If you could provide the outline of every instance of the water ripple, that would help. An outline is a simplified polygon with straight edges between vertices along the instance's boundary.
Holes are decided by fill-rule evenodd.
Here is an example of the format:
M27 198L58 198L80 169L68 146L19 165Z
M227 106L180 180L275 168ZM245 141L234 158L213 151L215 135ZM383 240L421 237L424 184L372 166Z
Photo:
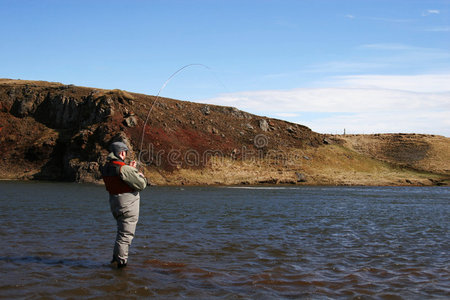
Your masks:
M175 188L154 188L142 193L141 216L128 267L121 270L113 269L109 264L115 233L115 224L110 214L106 196L102 187L85 185L39 183L1 182L4 197L0 195L0 213L0 229L3 246L0 250L0 298L97 298L112 297L137 298L240 299L256 298L267 299L334 299L338 298L401 299L450 298L449 245L449 210L450 188L370 188L357 187L235 188L186 188L182 191Z

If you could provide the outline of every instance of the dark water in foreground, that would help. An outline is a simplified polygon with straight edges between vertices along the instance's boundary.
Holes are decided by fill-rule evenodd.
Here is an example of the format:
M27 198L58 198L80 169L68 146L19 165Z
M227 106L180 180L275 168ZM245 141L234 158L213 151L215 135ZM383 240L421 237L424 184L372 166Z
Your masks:
M365 299L407 299L450 298L449 237L450 188L446 187L420 188L315 187L269 188L151 188L141 194L141 214L127 269L115 270L109 266L115 234L115 226L103 187L89 185L44 183L0 182L0 298L105 298L110 296L132 298L247 299L301 298L316 299L354 298L360 296Z

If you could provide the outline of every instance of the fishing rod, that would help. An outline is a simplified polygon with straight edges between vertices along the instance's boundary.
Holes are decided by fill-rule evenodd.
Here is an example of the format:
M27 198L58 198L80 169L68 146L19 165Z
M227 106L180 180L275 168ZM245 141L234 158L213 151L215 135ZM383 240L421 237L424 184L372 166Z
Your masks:
M211 71L211 68L206 65L198 63L191 63L193 64L188 64L183 66L170 75L160 88L157 94L155 99L152 104L147 114L144 124L142 128L140 144L139 151L138 159L138 163L140 166L143 165L141 161L141 157L144 141L145 129L147 125L151 113L155 105L160 97L160 94L171 80L179 73L185 69L194 66L200 66L205 68Z

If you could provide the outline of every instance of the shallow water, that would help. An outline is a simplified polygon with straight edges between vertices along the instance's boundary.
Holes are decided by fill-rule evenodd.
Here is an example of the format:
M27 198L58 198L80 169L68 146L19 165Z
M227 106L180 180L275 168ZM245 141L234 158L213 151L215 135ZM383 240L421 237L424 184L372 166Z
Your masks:
M201 187L178 188L174 187L154 187L141 192L141 214L127 269L116 270L109 266L115 235L115 222L109 211L108 198L103 187L92 185L48 183L0 182L0 270L0 298L101 298L111 296L133 298L151 297L163 299L178 298L201 299L291 298L321 299L350 298L401 299L450 298L449 257L449 211L450 187L397 187L261 187L257 188Z

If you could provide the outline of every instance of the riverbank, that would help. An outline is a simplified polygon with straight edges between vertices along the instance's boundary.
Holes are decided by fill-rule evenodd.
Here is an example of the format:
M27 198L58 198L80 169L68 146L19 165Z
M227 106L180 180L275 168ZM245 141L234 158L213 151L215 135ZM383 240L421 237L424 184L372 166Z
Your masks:
M47 82L0 79L0 150L2 154L0 178L6 179L84 182L102 182L98 167L105 162L108 146L112 141L121 140L128 144L143 171L155 185L254 185L261 184L326 185L413 186L446 185L450 184L450 138L434 135L411 134L339 135L326 135L317 133L302 125L255 115L230 107L210 105L163 98L145 95L118 90L106 90ZM153 107L150 120L144 124L149 108Z
M149 169L146 174L155 183L159 185L248 185L268 184L299 185L376 186L423 186L446 185L450 184L448 175L436 173L395 164L369 157L339 145L323 146L314 149L292 150L289 156L290 160L281 162L268 159L250 163L243 161L237 161L229 159L213 159L204 169L182 169L170 172L166 172L156 169Z

